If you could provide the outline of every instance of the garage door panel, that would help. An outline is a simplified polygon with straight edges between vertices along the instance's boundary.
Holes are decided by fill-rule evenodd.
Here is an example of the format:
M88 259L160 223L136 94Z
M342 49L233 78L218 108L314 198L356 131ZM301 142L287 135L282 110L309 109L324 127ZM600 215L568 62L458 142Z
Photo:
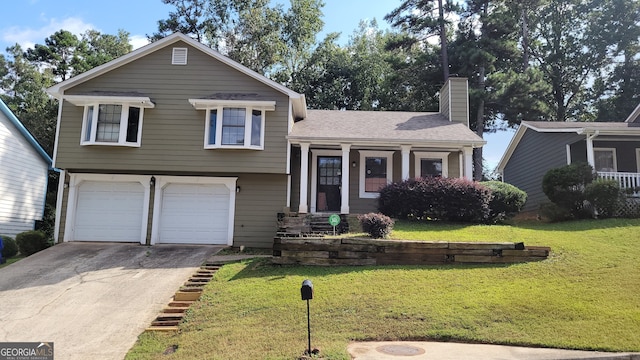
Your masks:
M75 240L100 241L140 242L142 228L142 217L144 206L144 187L138 182L110 182L89 181L81 183L78 189L75 222Z
M168 184L162 191L161 215L159 229L159 242L164 243L209 244L226 244L228 239L229 221L229 201L230 195L229 190L225 185L219 184Z

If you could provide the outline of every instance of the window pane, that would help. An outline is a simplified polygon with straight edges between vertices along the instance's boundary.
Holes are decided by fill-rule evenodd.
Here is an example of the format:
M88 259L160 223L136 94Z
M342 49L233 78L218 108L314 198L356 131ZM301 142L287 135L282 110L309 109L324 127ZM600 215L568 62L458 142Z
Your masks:
M420 166L421 164L421 170L420 177L437 177L442 176L442 159L421 159Z
M594 150L595 161L595 165L596 171L611 172L617 171L615 169L613 150Z
M243 108L223 108L222 133L222 145L244 145L245 122L246 114L246 110Z
M136 107L131 107L129 108L126 139L127 142L131 142L138 143L138 131L140 116L140 108Z
M262 122L262 111L256 110L252 110L252 117L251 140L251 146L260 146Z
M210 116L208 142L209 145L215 145L216 137L217 115L217 109L213 109L211 110L210 111Z
M371 158L367 157L365 160L365 192L378 192L380 188L385 186L387 183L387 158L381 158L373 157Z
M84 141L91 141L91 133L92 127L93 113L94 107L92 106L88 106L87 113L86 125Z
M96 137L96 141L105 142L118 142L120 127L120 122L122 107L121 105L99 105L98 110L98 116Z

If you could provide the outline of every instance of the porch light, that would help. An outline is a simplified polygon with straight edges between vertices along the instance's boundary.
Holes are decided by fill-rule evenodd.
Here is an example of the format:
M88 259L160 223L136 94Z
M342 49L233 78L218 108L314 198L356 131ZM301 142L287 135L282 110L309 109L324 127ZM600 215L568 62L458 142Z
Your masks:
M155 186L156 180L155 176L152 176L150 179L149 184L150 182L150 186L153 186L151 187Z
M357 165L356 161L353 161L352 163L352 167L354 167L354 169Z

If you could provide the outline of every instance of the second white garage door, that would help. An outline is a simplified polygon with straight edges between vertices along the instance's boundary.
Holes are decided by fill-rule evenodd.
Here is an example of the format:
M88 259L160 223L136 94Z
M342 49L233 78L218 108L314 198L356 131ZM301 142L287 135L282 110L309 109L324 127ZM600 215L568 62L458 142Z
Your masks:
M229 228L230 195L228 187L222 184L197 184L169 183L162 190L160 213L158 228L158 243L206 244L227 244L228 240Z

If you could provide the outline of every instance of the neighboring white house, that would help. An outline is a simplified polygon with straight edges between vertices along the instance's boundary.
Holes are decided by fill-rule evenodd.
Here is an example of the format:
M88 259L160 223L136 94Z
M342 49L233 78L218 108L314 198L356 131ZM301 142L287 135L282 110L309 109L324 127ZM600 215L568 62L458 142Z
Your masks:
M36 219L41 221L44 211L48 176L48 172L53 161L0 98L0 235L14 236L21 232L34 229Z

